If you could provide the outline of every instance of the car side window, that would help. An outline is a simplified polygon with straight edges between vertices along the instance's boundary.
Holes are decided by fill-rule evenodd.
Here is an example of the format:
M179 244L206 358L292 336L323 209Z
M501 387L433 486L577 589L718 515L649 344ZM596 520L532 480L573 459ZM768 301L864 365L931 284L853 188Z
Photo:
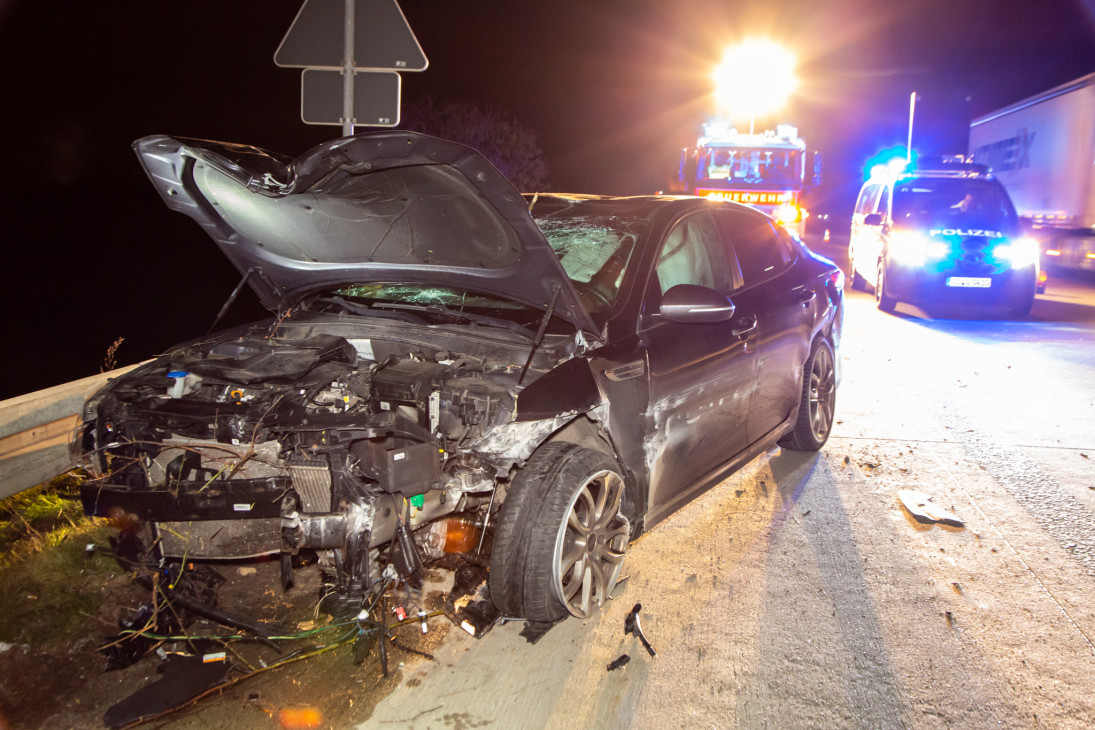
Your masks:
M791 243L778 235L770 219L760 214L743 211L728 211L719 217L724 229L724 234L738 261L744 282L744 286L748 287L777 275L787 269L794 259L794 254Z
M881 213L885 218L889 213L889 200L890 192L888 186L882 186L877 205L872 209L876 212Z
M876 183L865 185L862 189L856 204L855 211L856 215L866 215L875 211L878 195L882 186Z
M704 286L726 294L732 291L734 283L726 251L714 221L709 213L703 212L687 216L676 224L666 238L656 264L655 271L661 295L677 284L690 284Z

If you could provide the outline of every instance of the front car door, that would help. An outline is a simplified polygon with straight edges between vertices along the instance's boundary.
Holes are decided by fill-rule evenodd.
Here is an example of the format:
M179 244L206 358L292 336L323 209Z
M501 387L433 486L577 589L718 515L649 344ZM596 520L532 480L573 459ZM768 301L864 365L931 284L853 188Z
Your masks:
M747 425L757 369L754 320L736 314L727 321L691 324L670 321L657 312L661 297L676 284L700 285L727 295L742 286L740 269L726 245L711 210L688 214L671 226L659 250L645 296L640 329L649 364L649 402L645 447L650 485L648 524L656 522L709 484L735 456L746 450L749 444Z
M869 283L873 286L876 279L878 261L882 250L881 225L868 225L864 222L867 216L877 212L887 214L887 205L882 198L888 200L887 185L881 182L867 183L861 191L854 210L849 245L849 258L853 269L852 274Z

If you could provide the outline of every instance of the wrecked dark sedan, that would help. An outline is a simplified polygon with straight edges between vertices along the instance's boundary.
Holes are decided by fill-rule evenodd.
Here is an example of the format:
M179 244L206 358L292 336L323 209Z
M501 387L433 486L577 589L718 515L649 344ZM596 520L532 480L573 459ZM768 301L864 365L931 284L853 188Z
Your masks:
M593 613L612 594L631 540L771 446L816 451L826 442L833 420L843 308L843 273L757 211L741 205L684 197L523 196L476 151L415 133L386 131L330 141L293 160L241 145L155 136L134 143L140 161L168 207L192 217L218 245L273 315L267 320L186 343L116 380L89 401L76 447L100 478L84 485L84 508L93 515L128 515L157 559L227 559L280 555L284 582L291 585L295 555L309 550L330 568L341 600L358 606L385 573L411 582L427 562L452 551L477 555L488 573L489 598L499 614L542 624Z

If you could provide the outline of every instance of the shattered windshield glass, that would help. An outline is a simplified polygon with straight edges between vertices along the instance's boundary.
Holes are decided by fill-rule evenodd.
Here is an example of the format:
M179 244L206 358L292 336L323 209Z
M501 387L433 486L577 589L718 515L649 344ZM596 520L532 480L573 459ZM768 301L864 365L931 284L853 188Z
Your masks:
M566 213L538 216L534 207L533 217L561 262L565 272L574 285L584 306L597 319L601 319L609 311L617 296L624 272L639 235L648 226L644 218L615 215L567 215Z

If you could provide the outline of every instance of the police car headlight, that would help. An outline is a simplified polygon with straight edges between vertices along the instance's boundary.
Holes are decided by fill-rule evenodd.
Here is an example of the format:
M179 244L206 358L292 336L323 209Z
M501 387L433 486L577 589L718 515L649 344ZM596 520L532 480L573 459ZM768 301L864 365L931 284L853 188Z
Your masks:
M912 231L898 231L891 237L889 250L890 256L898 263L908 266L922 266L929 261L942 259L948 253L948 247L945 242L933 240L924 234Z
M1039 251L1037 242L1029 238L1019 238L996 246L994 250L996 258L1008 262L1012 269L1030 267L1038 267Z

